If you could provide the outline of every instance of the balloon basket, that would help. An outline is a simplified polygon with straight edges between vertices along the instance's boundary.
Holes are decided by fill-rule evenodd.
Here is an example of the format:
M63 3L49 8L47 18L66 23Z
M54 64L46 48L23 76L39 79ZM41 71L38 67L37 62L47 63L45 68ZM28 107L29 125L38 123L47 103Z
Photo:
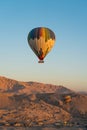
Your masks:
M44 61L43 60L39 60L38 63L44 63Z

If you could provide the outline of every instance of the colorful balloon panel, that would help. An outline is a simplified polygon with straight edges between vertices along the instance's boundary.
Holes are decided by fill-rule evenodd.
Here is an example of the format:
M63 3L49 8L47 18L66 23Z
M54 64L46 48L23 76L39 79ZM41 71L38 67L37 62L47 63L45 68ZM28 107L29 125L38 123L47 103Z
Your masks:
M39 28L35 28L30 31L28 35L28 42L31 48L39 59L42 60L44 59L46 55L47 55L54 45L55 41L55 35L53 31L47 28L43 27L37 27Z

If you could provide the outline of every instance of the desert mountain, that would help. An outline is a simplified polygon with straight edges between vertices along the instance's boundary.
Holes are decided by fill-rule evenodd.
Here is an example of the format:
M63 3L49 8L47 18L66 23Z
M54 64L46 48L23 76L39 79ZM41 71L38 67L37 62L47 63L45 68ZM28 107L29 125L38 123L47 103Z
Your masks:
M0 75L0 92L2 92L6 93L4 92L9 93L17 93L15 94L19 93L20 94L25 93L29 94L44 93L56 93L54 92L61 93L71 93L72 91L62 86L58 86L49 84L45 84L36 82L30 82L32 81L28 82L22 82L6 78L7 77L1 77Z
M62 86L59 86L50 84L46 84L35 82L25 82L9 79L5 77L0 76L0 124L6 124L15 125L19 124L21 125L30 126L48 124L55 123L58 121L64 122L65 121L71 121L75 120L77 122L81 123L86 116L87 119L87 96L79 93L77 93L69 89Z

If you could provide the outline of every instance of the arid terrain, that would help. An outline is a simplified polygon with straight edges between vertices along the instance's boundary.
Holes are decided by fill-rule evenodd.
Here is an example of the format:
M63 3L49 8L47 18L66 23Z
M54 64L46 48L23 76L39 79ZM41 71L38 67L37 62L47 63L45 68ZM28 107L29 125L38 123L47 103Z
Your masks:
M49 84L45 84L36 82L22 82L10 79L3 77L0 76L0 127L1 129L0 130L4 127L14 127L21 127L19 128L28 127L38 127L44 126L42 127L51 126L55 126L55 129L53 128L52 130L56 130L56 128L61 128L59 129L63 130L63 127L67 127L67 130L71 127L75 129L76 126L78 129L84 127L82 128L87 129L87 95L83 93L78 93L71 90L62 86L53 85ZM46 128L43 129L46 130ZM79 130L84 130L82 129L81 129ZM39 127L38 130L40 129Z

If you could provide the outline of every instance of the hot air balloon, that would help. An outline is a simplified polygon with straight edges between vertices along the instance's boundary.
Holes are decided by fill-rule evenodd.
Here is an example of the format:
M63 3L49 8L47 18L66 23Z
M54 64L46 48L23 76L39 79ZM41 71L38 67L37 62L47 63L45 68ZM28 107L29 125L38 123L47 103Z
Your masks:
M71 102L71 100L72 100L70 95L65 95L64 98L64 102L67 103Z
M38 27L33 29L29 32L28 37L28 43L31 48L36 55L39 59L38 63L44 63L44 61L43 61L46 56L51 50L54 45L55 41L55 35L53 31L48 28L42 27Z

